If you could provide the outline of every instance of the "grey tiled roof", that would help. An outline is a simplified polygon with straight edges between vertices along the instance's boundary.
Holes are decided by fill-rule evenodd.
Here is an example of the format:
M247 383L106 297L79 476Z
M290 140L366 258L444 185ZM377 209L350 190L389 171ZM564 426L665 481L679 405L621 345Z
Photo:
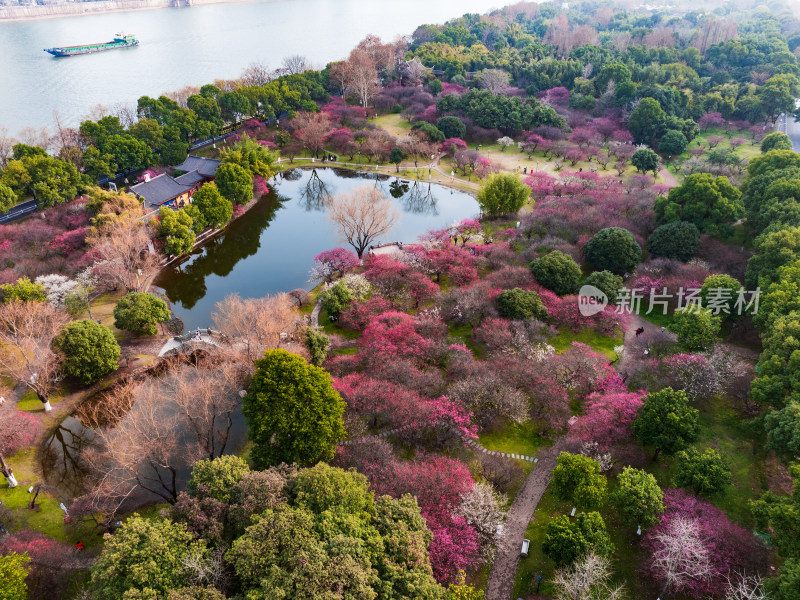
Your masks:
M193 171L197 171L202 175L206 177L214 177L217 169L220 164L219 160L195 156L190 155L184 162L179 165L173 167L174 169L184 171L188 173Z
M186 185L177 181L168 175L162 174L152 179L148 182L143 182L135 185L130 188L137 196L143 196L147 207L158 206L177 197L191 189L192 185Z
M207 177L195 170L175 178L175 182L176 181L184 185L193 186L201 182L205 181Z

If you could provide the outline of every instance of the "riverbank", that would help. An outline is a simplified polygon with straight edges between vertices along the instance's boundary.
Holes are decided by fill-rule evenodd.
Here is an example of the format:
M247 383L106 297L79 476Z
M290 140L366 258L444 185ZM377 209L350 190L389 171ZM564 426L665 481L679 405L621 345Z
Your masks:
M47 5L15 6L0 6L0 23L22 21L50 19L77 16L105 14L119 12L130 12L171 8L189 8L197 6L216 4L247 3L269 3L288 0L101 0L94 2L77 2Z

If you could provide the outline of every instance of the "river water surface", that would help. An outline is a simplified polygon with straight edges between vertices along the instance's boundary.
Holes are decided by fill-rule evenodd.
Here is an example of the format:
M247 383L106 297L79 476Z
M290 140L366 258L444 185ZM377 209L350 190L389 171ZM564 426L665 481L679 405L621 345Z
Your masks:
M189 85L199 86L219 78L236 78L248 64L258 60L276 68L284 57L296 54L304 55L317 67L344 58L363 37L372 32L387 41L411 33L419 24L442 22L469 12L483 12L502 3L492 0L274 0L270 2L209 5L199 7L125 12L42 20L0 23L0 124L13 133L26 126L53 126L53 111L57 109L65 125L76 126L95 104L111 106L121 103L134 105L141 95L154 96ZM57 59L44 52L44 48L108 41L119 31L135 34L141 46Z
M294 169L278 175L276 190L272 190L242 217L232 222L223 234L195 252L187 261L163 271L154 283L170 297L175 314L182 318L187 329L212 326L211 315L215 303L234 291L245 297L261 297L266 294L313 286L308 280L314 256L322 251L347 244L341 242L325 213L325 196L361 185L375 185L394 201L400 212L398 224L381 240L411 242L430 229L441 228L478 214L479 208L475 199L466 193L433 184L408 181L386 176L325 168L321 169Z

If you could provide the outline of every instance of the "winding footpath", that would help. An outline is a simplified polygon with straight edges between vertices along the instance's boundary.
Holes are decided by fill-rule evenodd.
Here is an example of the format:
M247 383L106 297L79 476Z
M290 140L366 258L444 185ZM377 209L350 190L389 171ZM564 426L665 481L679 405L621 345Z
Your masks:
M537 506L548 486L559 455L565 445L563 437L560 437L553 446L540 452L538 464L526 480L507 513L502 534L492 566L485 594L485 600L509 600L512 595L523 540L529 523Z

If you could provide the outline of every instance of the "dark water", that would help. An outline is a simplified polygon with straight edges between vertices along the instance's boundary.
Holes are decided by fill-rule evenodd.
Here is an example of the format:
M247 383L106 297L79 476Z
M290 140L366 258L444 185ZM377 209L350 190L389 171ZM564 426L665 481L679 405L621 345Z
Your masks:
M41 463L44 479L60 500L67 502L90 491L89 478L92 472L91 451L100 449L97 433L74 416L69 416L60 423L42 446L41 455ZM246 426L243 413L239 407L232 415L232 424L225 449L225 454L236 453L241 450L246 440ZM162 501L161 497L146 490L140 489L130 499L132 505ZM177 476L178 489L183 489L191 474L191 463L178 461ZM179 447L189 445L193 438L188 426L177 431ZM96 401L102 401L102 396L98 395ZM90 398L88 402L96 400Z
M248 64L258 60L276 69L285 56L304 54L316 68L345 57L359 41L371 32L390 42L398 35L410 35L419 24L443 22L468 12L483 12L501 3L488 0L276 0L272 1L118 13L29 21L0 23L0 124L14 133L26 126L53 127L53 109L58 110L66 125L75 126L96 103L111 106L120 103L133 106L141 95L155 96L190 85L199 86L218 78L235 79ZM43 48L108 41L119 31L135 34L141 46L57 59L43 52Z
M315 254L345 244L338 240L332 224L325 215L324 197L365 184L376 185L389 197L393 197L401 215L397 225L382 241L413 241L428 230L443 227L478 213L477 201L468 194L433 184L414 182L372 174L325 168L312 170L295 169L279 175L277 189L266 196L243 217L233 222L224 234L198 251L186 262L164 271L155 282L168 296L177 315L182 318L187 329L212 326L210 315L216 302L235 291L244 297L260 297L266 294L298 288L312 288L308 276Z

